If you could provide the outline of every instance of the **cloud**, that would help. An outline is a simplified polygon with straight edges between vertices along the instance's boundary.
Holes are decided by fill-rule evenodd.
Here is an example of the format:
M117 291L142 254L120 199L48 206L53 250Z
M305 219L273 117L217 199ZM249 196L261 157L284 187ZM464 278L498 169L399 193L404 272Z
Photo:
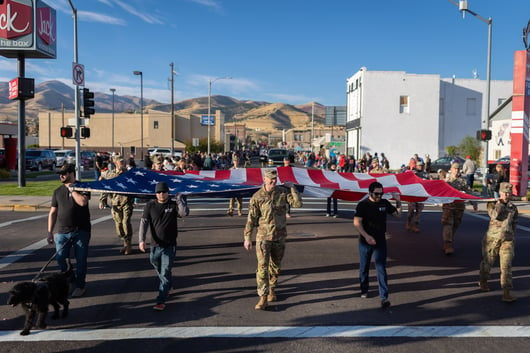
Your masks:
M197 4L201 5L218 10L221 10L222 8L218 1L212 0L190 0L193 2Z
M163 21L155 16L138 11L133 7L124 2L123 2L119 0L114 0L115 5L116 4L124 10L132 15L133 15L150 24L163 24Z
M122 19L106 15L93 12L85 11L78 11L78 19L82 21L93 22L104 23L114 25L126 25L126 21Z

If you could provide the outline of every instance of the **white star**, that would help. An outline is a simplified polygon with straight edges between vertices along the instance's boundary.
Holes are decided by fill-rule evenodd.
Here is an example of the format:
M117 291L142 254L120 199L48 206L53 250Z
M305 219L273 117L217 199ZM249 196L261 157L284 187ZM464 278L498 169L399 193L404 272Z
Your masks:
M134 185L138 183L134 180L135 179L130 178L126 178L126 180L129 184L130 183Z

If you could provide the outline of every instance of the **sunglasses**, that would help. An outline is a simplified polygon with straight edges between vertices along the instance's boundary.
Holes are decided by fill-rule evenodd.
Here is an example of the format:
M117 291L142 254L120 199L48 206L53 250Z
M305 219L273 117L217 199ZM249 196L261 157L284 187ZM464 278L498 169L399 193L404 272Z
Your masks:
M157 194L162 193L168 193L168 191L158 191L156 192Z
M385 193L381 192L373 192L372 194L376 196L381 196Z

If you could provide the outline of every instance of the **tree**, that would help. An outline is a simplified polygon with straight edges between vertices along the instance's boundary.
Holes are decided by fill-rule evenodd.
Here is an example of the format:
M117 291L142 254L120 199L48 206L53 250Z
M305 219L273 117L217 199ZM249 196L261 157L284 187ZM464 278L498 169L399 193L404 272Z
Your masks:
M468 135L463 138L459 146L458 147L459 151L462 156L471 156L471 159L476 160L479 158L481 151L480 141L479 141L474 137Z

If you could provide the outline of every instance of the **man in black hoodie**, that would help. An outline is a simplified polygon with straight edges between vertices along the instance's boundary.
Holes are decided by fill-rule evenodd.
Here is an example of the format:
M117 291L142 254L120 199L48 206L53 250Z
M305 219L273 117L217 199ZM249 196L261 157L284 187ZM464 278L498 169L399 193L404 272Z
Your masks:
M139 238L139 250L145 253L145 245L147 229L150 229L152 239L150 253L150 261L157 273L160 280L158 295L156 299L156 304L153 308L154 310L161 311L165 309L165 301L172 285L172 276L171 271L176 252L177 238L178 234L177 221L177 217L183 217L187 215L187 209L185 201L181 194L177 194L176 201L170 199L169 188L165 182L157 182L155 190L156 196L156 200L151 200L145 205L140 225Z

